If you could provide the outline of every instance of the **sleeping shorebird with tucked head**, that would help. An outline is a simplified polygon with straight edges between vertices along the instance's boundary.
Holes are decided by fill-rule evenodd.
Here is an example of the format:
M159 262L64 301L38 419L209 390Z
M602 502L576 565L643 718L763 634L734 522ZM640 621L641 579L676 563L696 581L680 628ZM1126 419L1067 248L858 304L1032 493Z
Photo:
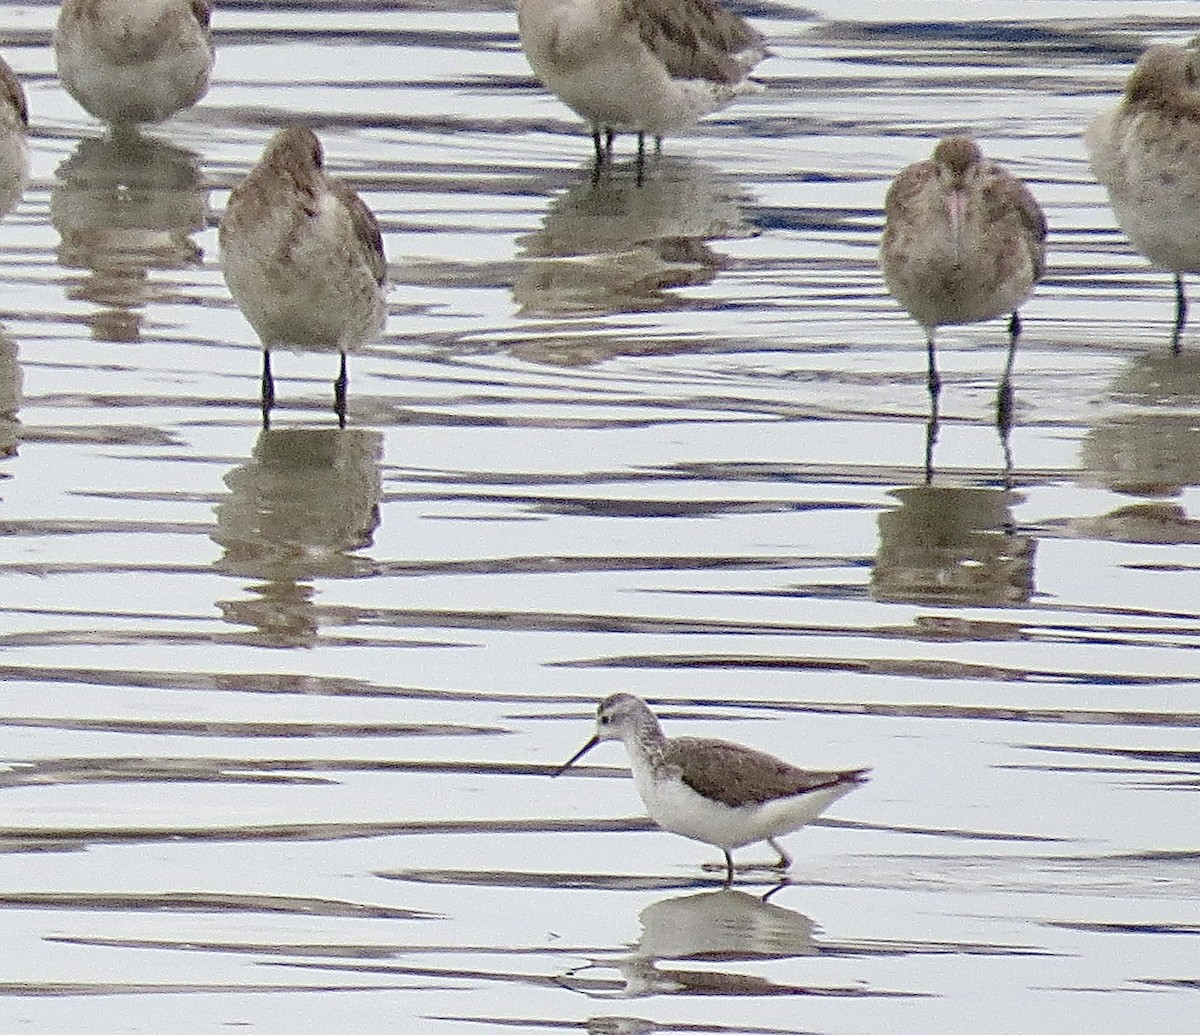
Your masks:
M927 382L932 404L931 428L936 430L939 386L934 344L935 329L944 325L969 324L1009 313L1009 349L997 401L997 423L1005 434L1011 419L1011 376L1020 328L1019 308L1029 297L1045 269L1046 221L1033 195L1020 180L986 158L977 143L967 136L950 136L938 142L931 158L907 166L896 176L887 193L880 256L887 289L925 330L927 349Z
M27 142L28 114L25 94L20 82L6 61L0 57L0 215L6 214L22 196L28 179L28 146Z
M834 801L866 781L867 769L836 771L807 771L760 751L723 740L693 737L666 737L655 715L643 699L629 693L618 693L604 699L598 706L595 735L553 775L561 774L601 741L621 740L627 751L636 787L651 818L665 830L721 848L725 858L727 888L734 879L732 849L764 840L780 855L775 868L786 870L793 860L774 839L804 827Z
M261 390L263 422L267 426L275 396L270 356L274 346L295 351L339 351L340 371L334 386L334 404L340 425L346 424L347 354L379 333L385 322L386 262L379 225L366 204L345 184L325 173L322 146L311 129L297 124L278 131L244 181L231 192L219 229L220 262L231 295L261 340L263 351Z
M210 32L211 0L63 0L54 32L54 47L59 76L70 95L93 116L116 127L160 122L196 102L207 91L214 55Z
M1173 273L1176 297L1172 349L1179 352L1187 307L1183 273L1200 272L1200 132L1200 91L1197 72L1198 54L1181 46L1163 45L1148 48L1138 60L1128 80L1123 100L1115 107L1096 116L1084 134L1094 176L1106 188L1117 222L1135 249L1156 265Z
M518 0L517 9L521 43L532 70L547 88L590 124L598 167L611 158L612 138L617 131L637 132L639 169L643 161L645 133L661 138L724 106L751 86L745 81L749 72L767 53L762 35L746 21L714 0Z

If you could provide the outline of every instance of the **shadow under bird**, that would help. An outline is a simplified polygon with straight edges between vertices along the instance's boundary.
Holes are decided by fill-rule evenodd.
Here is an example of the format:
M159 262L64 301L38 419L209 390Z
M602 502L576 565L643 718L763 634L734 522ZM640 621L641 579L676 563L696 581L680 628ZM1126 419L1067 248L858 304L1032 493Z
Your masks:
M973 138L953 135L938 141L931 158L906 166L893 180L885 199L885 224L880 247L881 264L888 291L925 330L927 349L927 383L931 401L929 450L936 432L940 386L934 343L936 328L947 325L970 324L1009 314L1009 347L997 398L997 424L1005 437L1011 424L1012 394L1011 377L1021 325L1018 311L1044 273L1046 225L1042 210L1023 182L987 158Z
M750 71L767 53L763 36L739 15L714 0L518 0L517 9L521 45L533 71L546 87L590 125L598 168L611 159L613 136L622 130L638 134L638 168L643 167L645 134L661 139L729 103L740 93L758 88L746 80Z
M385 321L386 260L378 221L360 197L345 184L325 173L322 146L311 128L294 124L277 132L245 180L232 191L220 224L219 241L222 270L232 297L262 341L261 403L264 426L268 424L275 397L270 350L280 348L296 351L337 351L340 355L339 375L334 383L334 408L340 425L345 425L348 381L346 355L380 333Z
M725 887L731 886L734 878L733 849L763 840L780 855L775 868L786 870L793 860L775 840L778 836L798 830L821 814L830 804L866 781L869 770L818 771L801 769L764 752L720 739L692 737L667 737L647 703L633 694L617 693L599 703L594 737L552 775L560 775L600 742L619 739L626 748L637 790L650 816L662 829L721 848L725 858Z
M1119 226L1135 249L1155 265L1173 273L1177 300L1171 345L1178 353L1186 320L1187 305L1183 273L1200 272L1200 86L1197 65L1200 53L1176 45L1151 46L1140 56L1128 80L1122 102L1097 116L1086 130L1085 143L1095 177L1106 189Z
M63 0L52 39L59 77L70 95L93 116L115 126L161 122L198 101L207 92L214 56L210 27L212 4L207 0Z

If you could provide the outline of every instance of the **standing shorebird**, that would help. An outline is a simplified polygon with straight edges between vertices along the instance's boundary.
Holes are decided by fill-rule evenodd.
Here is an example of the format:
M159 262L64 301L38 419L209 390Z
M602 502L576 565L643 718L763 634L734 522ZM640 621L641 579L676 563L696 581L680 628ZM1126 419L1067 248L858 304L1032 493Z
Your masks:
M692 737L666 738L655 715L640 697L621 692L604 699L598 706L595 735L553 775L561 774L601 741L621 740L627 751L635 783L650 817L663 829L723 849L726 867L725 888L734 882L733 849L764 840L780 855L775 868L786 870L793 861L774 838L799 829L818 816L828 805L865 781L868 770L814 771L801 769L765 753L723 740Z
M0 215L6 214L22 196L28 179L28 146L27 142L28 112L25 95L20 82L6 61L0 57Z
M951 136L938 141L931 158L907 166L896 176L887 193L880 258L888 290L925 330L927 349L927 381L931 402L926 469L930 470L930 454L937 427L940 380L936 365L934 337L939 326L973 323L1010 313L1008 353L997 397L997 425L1005 438L1011 425L1012 394L1011 377L1021 324L1018 311L1044 272L1046 224L1040 207L1025 184L985 157L979 146L967 136Z
M263 355L261 394L263 422L267 426L275 396L270 355L273 346L299 351L339 351L340 373L334 384L334 403L340 426L346 424L347 354L380 332L385 322L386 261L379 226L373 214L354 191L324 171L322 146L311 129L297 125L278 130L244 181L231 192L220 226L219 240L222 269L232 297L262 341Z
M736 95L750 88L746 75L767 53L762 35L738 15L721 6L718 0L518 0L517 11L522 47L532 69L546 87L590 124L598 167L611 160L613 135L620 130L638 134L638 169L643 167L645 134L661 138L728 104Z
M210 32L211 0L63 0L54 32L54 47L59 76L70 95L93 116L115 126L160 122L194 103L207 92L214 55Z
M1173 273L1177 299L1171 349L1180 351L1187 310L1183 273L1200 271L1200 99L1198 84L1200 55L1177 45L1152 46L1141 55L1127 82L1124 98L1117 106L1096 116L1086 131L1085 142L1094 175L1106 189L1117 221L1134 248L1156 265Z

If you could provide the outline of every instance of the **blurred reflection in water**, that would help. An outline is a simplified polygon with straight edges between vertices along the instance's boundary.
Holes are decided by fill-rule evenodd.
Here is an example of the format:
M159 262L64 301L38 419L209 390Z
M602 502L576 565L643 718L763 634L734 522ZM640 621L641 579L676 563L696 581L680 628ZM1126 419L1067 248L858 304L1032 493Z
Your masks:
M1147 354L1136 358L1113 383L1109 394L1115 399L1138 406L1154 407L1154 412L1109 415L1089 428L1082 445L1082 466L1091 473L1091 480L1115 491L1138 496L1162 497L1179 495L1184 487L1200 485L1200 355Z
M686 969L664 969L658 965L665 960L720 963L817 955L821 951L813 939L814 924L810 918L734 889L660 900L643 909L639 917L643 932L629 955L619 963L627 997L666 993L744 995L783 993L789 989L753 974L691 966Z
M1015 530L1011 509L1021 498L1009 489L977 488L921 485L895 489L891 494L899 500L900 506L879 514L879 546L872 576L872 597L881 601L973 605L1007 605L1027 602L1033 592L1036 541Z
M525 261L512 289L523 315L597 314L687 307L688 300L669 293L672 288L709 283L727 261L705 242L752 235L738 206L744 199L742 190L711 167L697 162L666 158L640 188L633 177L615 171L594 181L589 170L583 172L578 183L551 201L540 229L518 240Z
M0 329L0 458L13 456L17 452L20 424L18 415L21 399L23 377L18 355L18 345Z
M262 645L289 646L310 644L317 638L320 623L311 582L321 578L349 577L366 570L367 562L353 553L371 545L380 517L382 434L361 428L269 428L261 430L251 458L225 475L230 495L216 506L217 526L211 537L225 549L215 566L222 573L263 580L250 588L254 599L218 603L228 621L258 630L248 638Z
M82 140L70 158L56 170L57 181L51 191L51 219L61 238L57 259L63 268L90 271L89 275L71 284L68 297L92 301L104 308L89 318L95 337L112 341L140 341L143 305L174 294L170 284L152 285L147 271L173 269L200 265L201 251L190 235L205 227L208 209L208 189L203 183L196 154L128 130L108 136Z

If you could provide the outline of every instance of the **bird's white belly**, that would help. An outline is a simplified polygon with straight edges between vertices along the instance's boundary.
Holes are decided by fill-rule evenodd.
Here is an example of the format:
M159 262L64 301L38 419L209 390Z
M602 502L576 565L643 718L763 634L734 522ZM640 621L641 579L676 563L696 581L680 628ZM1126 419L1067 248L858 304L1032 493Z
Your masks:
M819 815L828 805L851 789L852 784L844 784L786 798L776 799L757 806L730 807L702 796L678 779L654 779L649 773L635 774L637 786L650 817L665 830L728 850L797 830Z

